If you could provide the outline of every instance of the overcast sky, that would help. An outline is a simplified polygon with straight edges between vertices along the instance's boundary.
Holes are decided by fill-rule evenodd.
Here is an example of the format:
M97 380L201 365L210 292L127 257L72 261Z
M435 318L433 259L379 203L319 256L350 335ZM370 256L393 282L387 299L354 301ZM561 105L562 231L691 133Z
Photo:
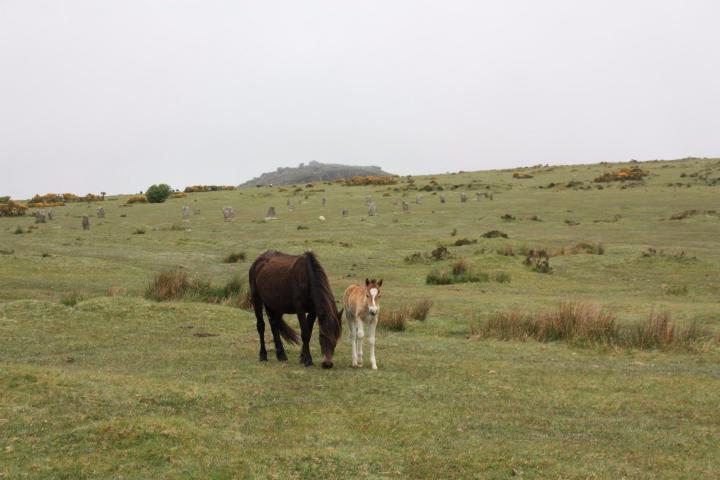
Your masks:
M132 193L163 181L179 189L191 183L237 184L270 169L312 161L379 166L395 173L406 174L485 169L547 163L571 163L720 155L720 1L534 1L305 0L201 1L0 0L0 193L22 198L46 191Z

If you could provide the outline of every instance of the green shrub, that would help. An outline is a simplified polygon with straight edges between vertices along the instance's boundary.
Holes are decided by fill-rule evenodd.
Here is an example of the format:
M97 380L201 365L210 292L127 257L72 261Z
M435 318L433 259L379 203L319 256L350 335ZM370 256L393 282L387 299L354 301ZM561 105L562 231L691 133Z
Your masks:
M150 186L145 193L145 197L146 197L149 203L163 203L172 194L172 190L170 186L166 184L159 184Z

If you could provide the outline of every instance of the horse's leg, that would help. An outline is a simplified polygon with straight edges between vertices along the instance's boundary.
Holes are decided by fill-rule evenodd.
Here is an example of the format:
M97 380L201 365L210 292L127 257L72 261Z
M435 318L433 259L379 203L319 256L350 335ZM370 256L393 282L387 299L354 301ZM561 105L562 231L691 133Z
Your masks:
M363 366L363 350L364 328L364 322L362 318L356 317L355 323L356 327L356 339L357 347L356 345L357 364L358 368Z
M307 366L311 366L313 365L309 344L311 336L311 332L308 324L309 314L307 318L305 313L299 310L297 314L301 329L302 347L300 357L300 362Z
M307 341L303 333L303 342L307 344L307 361L306 366L312 366L313 362L310 349L310 342L316 318L316 313L313 311L309 311L306 318L307 330Z
M276 358L280 361L287 361L287 356L284 350L284 348L279 330L279 324L278 320L282 318L282 314L279 314L274 312L268 311L270 321L271 329L275 346L276 354Z
M257 330L258 332L260 345L259 358L260 361L267 361L267 351L266 351L264 335L265 329L265 324L263 316L263 307L262 303L258 302L257 304L254 304L254 309L257 321Z
M377 366L375 354L375 336L376 328L378 320L378 314L372 316L370 323L368 327L368 333L370 349L370 354L371 366L373 370L377 370Z

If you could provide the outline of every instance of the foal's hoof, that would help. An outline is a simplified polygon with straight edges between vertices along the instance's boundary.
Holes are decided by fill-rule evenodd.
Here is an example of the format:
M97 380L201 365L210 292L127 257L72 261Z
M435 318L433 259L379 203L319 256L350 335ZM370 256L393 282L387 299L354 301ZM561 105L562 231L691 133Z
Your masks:
M267 353L268 352L260 352L259 357L259 361L266 361L268 360Z
M307 361L304 364L305 367L313 367L314 365L313 361L311 360Z
M286 361L289 359L284 351L281 351L276 354L276 356L278 361Z
M322 368L327 369L329 369L333 367L333 362L323 361L322 364Z

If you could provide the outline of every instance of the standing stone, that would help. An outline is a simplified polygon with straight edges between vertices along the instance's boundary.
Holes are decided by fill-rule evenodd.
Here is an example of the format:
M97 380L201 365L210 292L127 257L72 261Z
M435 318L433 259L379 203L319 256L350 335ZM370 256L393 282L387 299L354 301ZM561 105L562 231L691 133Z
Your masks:
M347 217L349 213L348 210L349 209L342 209L342 215L343 217Z
M53 220L54 218L54 213L52 209L53 208L49 208L47 214L48 220Z
M483 196L480 192L476 192L475 197L476 195L476 199L478 202L481 201L482 196Z
M373 203L369 205L368 210L368 216L376 216L377 214L377 209L375 204Z
M97 217L101 219L104 219L105 215L105 211L103 206L97 208Z
M460 201L463 203L467 202L467 196L465 192L460 192Z
M89 216L87 215L82 215L82 221L81 219L82 229L85 230L90 230L90 225Z
M223 212L224 220L228 221L234 218L235 215L234 208L229 206L227 206L223 208Z
M404 200L402 200L402 208L404 213L409 213L410 209L409 204Z
M422 195L417 195L416 198L415 203L419 205L420 204L422 204Z
M323 209L325 207L327 202L327 199L324 195L322 198L322 205Z
M35 223L46 223L46 215L43 209L39 210L35 213Z
M366 205L368 205L368 206L372 204L372 197L370 196L366 196L365 199Z
M182 216L184 221L189 221L190 211L190 207L188 206L183 206L182 209Z
M268 210L265 219L267 220L272 219L277 219L275 207L274 206L270 206Z
M442 194L439 195L440 203L441 203L445 204L444 203L446 202L446 199L444 195Z

